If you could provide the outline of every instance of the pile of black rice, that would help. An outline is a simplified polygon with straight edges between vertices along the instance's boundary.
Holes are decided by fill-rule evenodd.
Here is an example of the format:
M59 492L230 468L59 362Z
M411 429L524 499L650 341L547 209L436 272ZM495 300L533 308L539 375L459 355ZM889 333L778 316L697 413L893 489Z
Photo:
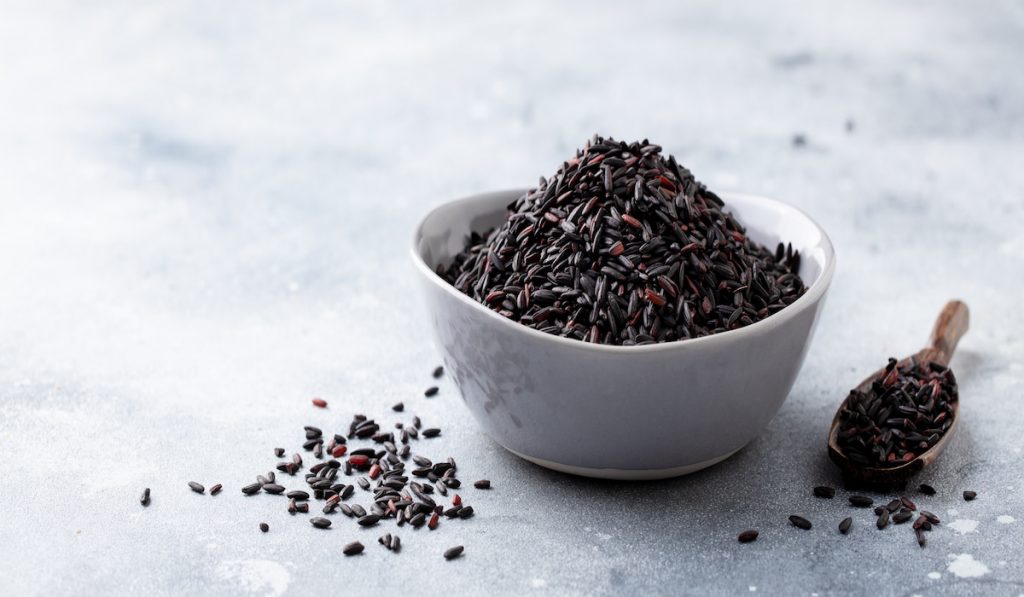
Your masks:
M543 332L587 342L614 345L642 345L700 337L743 327L768 317L795 301L807 290L799 275L800 254L781 242L774 252L748 239L744 227L726 210L724 202L671 157L664 158L661 147L645 141L626 143L595 135L573 158L563 163L557 172L508 206L508 220L482 236L474 232L447 269L440 265L438 271L453 286L503 316Z

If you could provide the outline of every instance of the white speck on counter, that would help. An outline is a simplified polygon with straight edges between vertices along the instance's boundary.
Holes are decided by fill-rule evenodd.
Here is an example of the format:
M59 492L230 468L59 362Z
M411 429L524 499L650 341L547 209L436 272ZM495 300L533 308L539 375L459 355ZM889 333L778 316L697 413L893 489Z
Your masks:
M1015 522L1015 518L1009 515L1001 515L997 517L997 522L1004 524L1010 524Z
M757 591L757 587L752 585L748 587L750 592L755 592Z
M544 588L547 584L545 580L541 578L533 578L530 582L530 586L537 589Z
M946 569L958 578L973 578L980 577L990 572L990 569L983 563L976 560L969 554L949 554L950 562Z
M949 527L961 535L976 532L979 524L978 520L966 519L958 519L948 524Z
M252 594L260 594L275 597L282 595L286 592L290 581L290 574L285 567L275 561L255 559L251 560L242 560L224 561L217 567L217 573L222 579L230 581Z
M932 571L934 572L929 572L927 576L931 579L936 580L941 578L941 573L936 571Z

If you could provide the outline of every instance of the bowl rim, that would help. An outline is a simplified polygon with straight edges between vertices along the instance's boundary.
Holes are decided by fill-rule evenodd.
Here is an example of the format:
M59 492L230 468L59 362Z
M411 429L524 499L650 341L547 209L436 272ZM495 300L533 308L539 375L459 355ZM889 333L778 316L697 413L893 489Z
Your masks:
M834 272L836 259L833 245L827 233L817 222L801 209L779 200L760 195L734 192L717 193L726 203L726 209L730 198L766 203L780 207L782 211L803 218L818 231L821 237L820 246L824 248L825 265L820 275L801 297L775 314L744 327L697 338L637 346L595 344L545 333L502 316L456 289L427 265L419 251L419 242L423 237L423 226L439 210L461 204L476 203L500 194L521 196L530 189L505 189L478 193L436 205L421 217L415 227L410 248L412 258L417 270L429 281L468 306L483 313L498 325L502 325L541 341L547 341L572 349L613 354L640 354L663 351L682 350L688 347L698 347L737 340L766 331L773 327L782 325L819 301L828 289Z

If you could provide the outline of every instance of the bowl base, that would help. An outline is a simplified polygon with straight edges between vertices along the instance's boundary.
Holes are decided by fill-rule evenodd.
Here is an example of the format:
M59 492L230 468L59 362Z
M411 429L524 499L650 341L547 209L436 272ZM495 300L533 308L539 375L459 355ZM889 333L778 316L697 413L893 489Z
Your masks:
M686 475L714 465L723 461L738 452L739 448L721 456L697 463L684 466L659 469L634 469L590 468L563 464L526 455L510 449L505 448L510 452L526 460L543 467L560 472L587 477L612 480L629 481L646 481L667 479Z

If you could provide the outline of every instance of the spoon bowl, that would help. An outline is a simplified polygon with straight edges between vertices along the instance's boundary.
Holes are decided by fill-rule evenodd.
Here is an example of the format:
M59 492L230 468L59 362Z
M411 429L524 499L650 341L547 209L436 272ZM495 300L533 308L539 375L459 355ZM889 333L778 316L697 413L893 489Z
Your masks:
M855 485L874 486L891 486L901 484L934 462L946 446L956 430L959 419L959 397L952 405L952 421L949 427L934 445L908 462L888 467L865 466L849 459L839 445L838 436L841 420L840 415L849 401L849 396L842 402L833 419L828 438L828 451L830 458L841 470L846 481ZM948 302L937 319L928 346L916 353L899 361L896 366L900 368L910 365L926 365L933 363L946 367L951 359L957 344L969 327L969 311L965 303L956 300ZM883 368L868 377L855 388L854 392L868 392L873 382L887 374L887 368Z

